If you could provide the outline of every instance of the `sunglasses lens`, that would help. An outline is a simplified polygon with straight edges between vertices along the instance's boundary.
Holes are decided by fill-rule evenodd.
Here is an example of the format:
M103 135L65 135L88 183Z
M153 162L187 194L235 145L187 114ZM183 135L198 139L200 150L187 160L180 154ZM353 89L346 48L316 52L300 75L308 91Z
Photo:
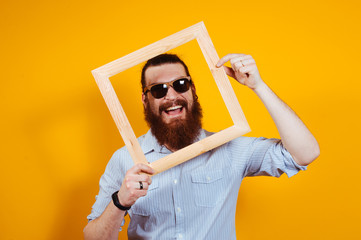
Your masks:
M161 98L162 98L167 94L168 88L166 84L160 84L153 86L150 90L153 97L158 99Z
M190 84L189 80L187 79L178 79L180 80L176 80L173 84L174 89L178 92L180 93L184 93L184 92L188 91Z
M162 98L167 94L168 90L168 85L170 84L166 83L168 84L161 84L155 85L150 88L150 91L153 97L158 99ZM191 84L189 80L186 78L182 78L184 79L179 79L174 81L172 85L175 91L176 91L179 93L183 93L189 90L190 84Z

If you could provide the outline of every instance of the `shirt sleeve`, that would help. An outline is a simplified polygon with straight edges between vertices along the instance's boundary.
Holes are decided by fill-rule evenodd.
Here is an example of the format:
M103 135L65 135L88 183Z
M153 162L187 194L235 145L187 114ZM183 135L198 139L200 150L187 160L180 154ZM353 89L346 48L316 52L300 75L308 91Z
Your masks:
M291 155L286 149L283 145L280 139L253 138L249 145L250 153L247 165L246 176L270 176L279 177L285 172L289 178L290 177L296 174L301 170L305 170L308 168L306 166L302 166L296 163L293 159Z
M112 200L111 196L114 192L119 190L123 179L125 175L124 171L121 171L119 164L119 160L122 154L120 150L115 152L107 165L106 169L99 182L99 192L97 196L96 195L96 200L92 208L91 214L86 217L90 221L95 219L99 217L103 212L108 205ZM123 226L125 221L123 219L122 226ZM121 227L120 230L121 232Z

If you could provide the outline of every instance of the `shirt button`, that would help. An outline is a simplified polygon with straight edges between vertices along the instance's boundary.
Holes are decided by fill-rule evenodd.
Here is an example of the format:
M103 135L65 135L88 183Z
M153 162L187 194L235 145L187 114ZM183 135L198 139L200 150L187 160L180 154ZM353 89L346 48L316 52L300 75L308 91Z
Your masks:
M207 176L207 180L210 181L211 179L211 177Z
M173 180L174 184L177 184L177 179L175 179Z
M177 211L178 213L181 212L181 208L179 207L177 207Z
M178 236L179 239L182 239L183 237L182 233L181 235L180 233Z

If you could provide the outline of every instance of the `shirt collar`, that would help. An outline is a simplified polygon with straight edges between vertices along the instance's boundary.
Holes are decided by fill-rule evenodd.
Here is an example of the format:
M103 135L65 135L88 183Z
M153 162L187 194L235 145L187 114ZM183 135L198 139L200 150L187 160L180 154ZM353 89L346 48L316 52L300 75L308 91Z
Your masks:
M152 134L150 128L147 133L144 135L142 140L140 143L140 145L142 149L144 154L150 153L150 152L154 151L160 153L165 153L169 154L172 153L171 151L167 149L164 145L160 145L154 135ZM196 142L201 140L207 137L206 135L207 135L205 130L201 129L199 135L195 141Z

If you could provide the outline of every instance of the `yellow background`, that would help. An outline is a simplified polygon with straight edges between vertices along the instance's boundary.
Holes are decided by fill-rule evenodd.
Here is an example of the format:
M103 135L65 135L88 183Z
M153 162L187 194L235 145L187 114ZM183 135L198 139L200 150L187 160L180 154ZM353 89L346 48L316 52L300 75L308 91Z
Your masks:
M1 120L0 128L1 186L0 239L80 239L98 189L98 181L110 157L123 143L90 71L120 57L203 20L219 55L235 52L251 54L255 58L262 77L279 96L295 110L318 139L322 155L307 170L289 179L284 175L281 179L262 177L245 179L240 190L236 216L236 230L238 239L360 239L361 208L360 175L360 72L361 60L360 1L309 0L303 1L280 0L270 1L117 1L113 0L95 1L5 1L0 2ZM195 44L191 42L176 50L190 65L190 69L196 80L200 98L205 111L204 127L214 131L232 125L222 102L210 103L207 99L218 99L212 79ZM137 136L146 132L140 100L139 65L111 79ZM265 108L252 91L238 84L232 84L252 129L248 136L278 137L277 131ZM210 84L202 84L203 79Z

